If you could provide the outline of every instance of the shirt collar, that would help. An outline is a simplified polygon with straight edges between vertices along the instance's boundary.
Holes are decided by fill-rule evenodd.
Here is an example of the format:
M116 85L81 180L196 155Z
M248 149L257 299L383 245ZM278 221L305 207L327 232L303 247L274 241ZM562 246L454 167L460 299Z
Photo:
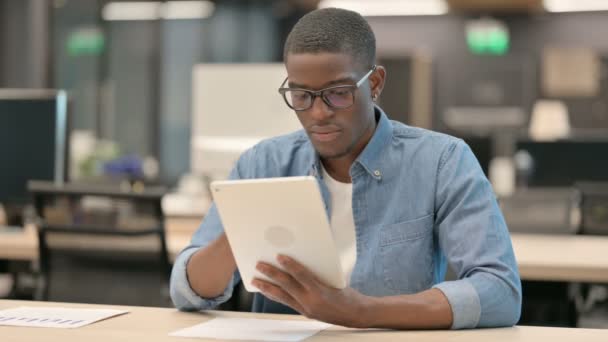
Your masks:
M381 161L381 155L383 150L390 140L392 136L392 125L386 114L384 112L380 107L376 106L375 111L376 116L379 116L378 122L374 134L355 162L362 166L374 179L381 180L383 172Z

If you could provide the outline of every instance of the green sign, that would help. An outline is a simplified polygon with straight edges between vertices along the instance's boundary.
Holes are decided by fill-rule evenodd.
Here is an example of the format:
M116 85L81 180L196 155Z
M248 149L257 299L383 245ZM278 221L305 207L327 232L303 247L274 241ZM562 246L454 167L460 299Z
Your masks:
M480 55L503 55L508 52L510 45L510 39L508 30L501 24L492 20L482 20L484 21L473 22L467 26L466 38L468 47L472 53Z
M67 49L68 55L72 57L85 56L95 56L99 55L104 51L105 45L105 39L101 31L95 28L88 28L86 29L80 29L70 34L67 41Z

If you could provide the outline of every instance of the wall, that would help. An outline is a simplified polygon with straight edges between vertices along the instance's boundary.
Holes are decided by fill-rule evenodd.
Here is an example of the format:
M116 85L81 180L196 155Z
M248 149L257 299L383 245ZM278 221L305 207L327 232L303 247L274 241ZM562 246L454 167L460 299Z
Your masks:
M24 0L0 0L0 87L21 88L43 88L49 86L49 70L48 66L49 60L48 52L49 10L49 5L48 1Z
M511 50L505 57L481 57L472 55L467 49L465 38L465 23L468 18L463 16L411 17L385 17L369 18L370 24L376 33L379 57L383 55L407 54L414 50L420 50L432 56L434 72L434 120L437 124L435 128L445 129L440 116L447 106L461 100L464 94L453 94L460 90L471 91L470 84L466 84L467 76L481 73L492 74L500 74L503 68L505 77L514 77L514 73L507 70L521 70L521 80L498 80L507 84L505 92L509 97L518 92L524 93L523 101L528 112L534 100L541 95L539 91L539 76L538 72L542 49L546 46L565 46L588 47L595 49L604 56L608 55L608 41L603 33L608 32L608 12L547 14L532 16L510 16L501 18L509 28L511 36ZM608 103L606 85L604 80L604 95L598 99L568 104L579 125L586 127L597 127L598 123L608 128L606 106L593 105L598 101ZM518 86L523 87L524 91L514 88Z

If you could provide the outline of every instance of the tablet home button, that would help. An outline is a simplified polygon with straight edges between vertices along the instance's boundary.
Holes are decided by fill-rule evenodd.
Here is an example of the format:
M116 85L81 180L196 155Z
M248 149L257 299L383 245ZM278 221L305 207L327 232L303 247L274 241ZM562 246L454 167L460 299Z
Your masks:
M285 248L290 246L294 243L295 239L295 235L287 228L279 226L271 226L265 230L264 234L265 238L269 243L275 247L281 248Z

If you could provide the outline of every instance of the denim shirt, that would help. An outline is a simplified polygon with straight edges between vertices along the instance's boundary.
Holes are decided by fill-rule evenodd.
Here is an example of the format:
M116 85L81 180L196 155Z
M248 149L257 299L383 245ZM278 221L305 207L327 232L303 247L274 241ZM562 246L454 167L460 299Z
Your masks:
M368 296L387 296L416 293L432 288L440 289L448 300L453 314L453 329L481 327L513 326L519 319L521 307L521 284L508 230L490 185L471 150L462 140L443 134L409 126L391 120L377 107L378 124L373 137L350 168L353 190L352 206L356 233L357 258L350 280L351 287ZM228 178L237 179L312 175L317 177L329 216L331 212L328 188L323 181L319 158L305 132L301 130L290 134L265 140L243 153ZM216 209L213 204L191 242L176 259L171 278L171 297L179 310L202 310L211 309L228 300L240 278L237 270L222 295L209 299L199 297L191 288L187 279L186 266L192 254L215 239L224 231ZM294 312L256 293L253 311L266 312ZM444 281L448 262L458 280Z

